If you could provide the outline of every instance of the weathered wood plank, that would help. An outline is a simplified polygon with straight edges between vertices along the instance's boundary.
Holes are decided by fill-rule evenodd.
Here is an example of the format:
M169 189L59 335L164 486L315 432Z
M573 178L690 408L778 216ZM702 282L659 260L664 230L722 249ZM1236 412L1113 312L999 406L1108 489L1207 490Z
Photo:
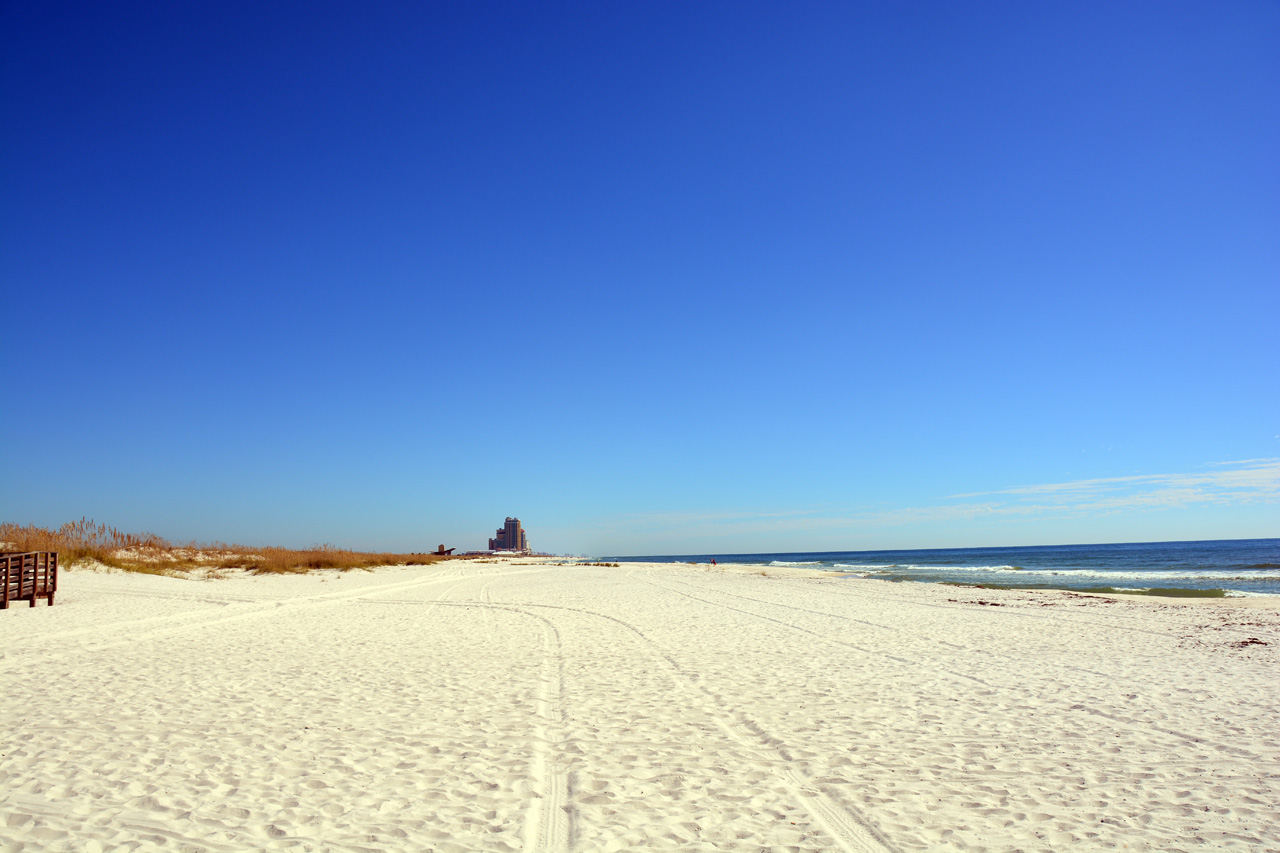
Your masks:
M12 601L28 600L30 607L35 607L39 598L45 598L52 607L57 586L57 552L0 552L0 609L7 609Z

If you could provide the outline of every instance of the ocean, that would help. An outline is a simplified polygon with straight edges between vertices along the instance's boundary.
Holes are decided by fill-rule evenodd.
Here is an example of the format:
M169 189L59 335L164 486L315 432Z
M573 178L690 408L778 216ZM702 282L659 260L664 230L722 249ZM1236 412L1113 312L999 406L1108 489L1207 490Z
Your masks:
M1018 588L1037 588L1189 596L1280 596L1280 539L1254 539L1014 547L747 554L719 554L610 557L613 561L698 562L718 561L768 566L784 566L843 573L851 577Z

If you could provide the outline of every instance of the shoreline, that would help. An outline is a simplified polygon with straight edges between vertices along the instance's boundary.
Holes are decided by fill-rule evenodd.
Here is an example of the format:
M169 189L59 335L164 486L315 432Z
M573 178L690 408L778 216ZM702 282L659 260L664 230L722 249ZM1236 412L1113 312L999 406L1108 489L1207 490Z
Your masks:
M361 571L191 579L80 569L67 572L55 606L0 611L0 689L17 712L0 720L1 850L87 850L137 844L205 850L615 850L658 847L729 850L1049 850L1112 847L1154 851L1208 846L1280 847L1280 747L1272 734L1280 700L1280 602L1251 599L1169 599L868 581L786 567L624 564L619 567L556 565L553 558L503 558Z
M1264 539L1195 540L1164 542L907 549L893 550L785 552L619 558L637 562L706 562L710 560L773 568L783 566L836 571L858 577L897 581L913 581L997 588L1054 589L1093 593L1171 597L1280 597L1280 538Z
M560 557L499 555L485 558L470 557L467 561L479 564L495 564L560 566L565 568L602 567L618 568L641 567L652 570L675 568L775 577L804 578L834 578L849 582L866 582L884 584L930 584L965 589L1093 596L1117 600L1151 600L1156 603L1203 604L1222 606L1280 610L1280 594L1227 594L1220 596L1195 594L1203 590L1189 590L1187 594L1165 595L1155 591L1110 592L1049 586L1024 586L902 579L898 580L862 576L852 573L828 570L740 563L719 563L715 565L687 562L627 562L615 563L575 561ZM203 568L150 572L119 568L96 562L61 567L60 571L68 573L85 572L112 574L151 574L178 579L214 581L277 574L281 576L301 576L334 573L391 571L413 567L404 563L343 568L323 568L281 573L259 573L249 569Z
M933 585L972 590L1056 594L1096 597L1120 601L1144 601L1158 605L1178 604L1280 610L1280 595L1231 595L1219 596L1197 595L1163 595L1152 593L1099 592L1047 586L1029 587L970 584L936 581L914 580L892 580L861 576L844 572L788 566L768 566L738 563L719 563L715 566L693 563L637 562L620 562L620 567L640 566L650 569L659 569L663 567L679 567L713 572L724 571L740 574L798 578L832 578L851 583Z

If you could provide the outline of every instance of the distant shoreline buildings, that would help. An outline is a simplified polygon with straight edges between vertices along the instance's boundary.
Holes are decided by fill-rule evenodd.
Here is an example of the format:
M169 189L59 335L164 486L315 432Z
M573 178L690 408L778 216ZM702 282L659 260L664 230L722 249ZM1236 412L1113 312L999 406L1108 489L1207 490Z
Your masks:
M496 531L496 537L488 540L488 551L508 551L526 553L530 551L525 533L518 518L506 517L504 526Z

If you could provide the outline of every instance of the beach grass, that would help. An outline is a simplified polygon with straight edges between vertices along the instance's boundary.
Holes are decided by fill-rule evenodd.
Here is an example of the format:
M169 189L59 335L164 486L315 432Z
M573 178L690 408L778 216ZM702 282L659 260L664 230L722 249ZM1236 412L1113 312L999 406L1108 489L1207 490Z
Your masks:
M262 574L304 573L315 570L357 570L389 565L425 565L458 557L422 553L362 552L326 544L297 549L274 546L250 546L220 543L210 544L176 544L153 533L127 533L84 517L54 529L0 521L0 543L6 551L57 551L62 566L99 565L127 571L154 574L181 574L196 571L245 570Z

